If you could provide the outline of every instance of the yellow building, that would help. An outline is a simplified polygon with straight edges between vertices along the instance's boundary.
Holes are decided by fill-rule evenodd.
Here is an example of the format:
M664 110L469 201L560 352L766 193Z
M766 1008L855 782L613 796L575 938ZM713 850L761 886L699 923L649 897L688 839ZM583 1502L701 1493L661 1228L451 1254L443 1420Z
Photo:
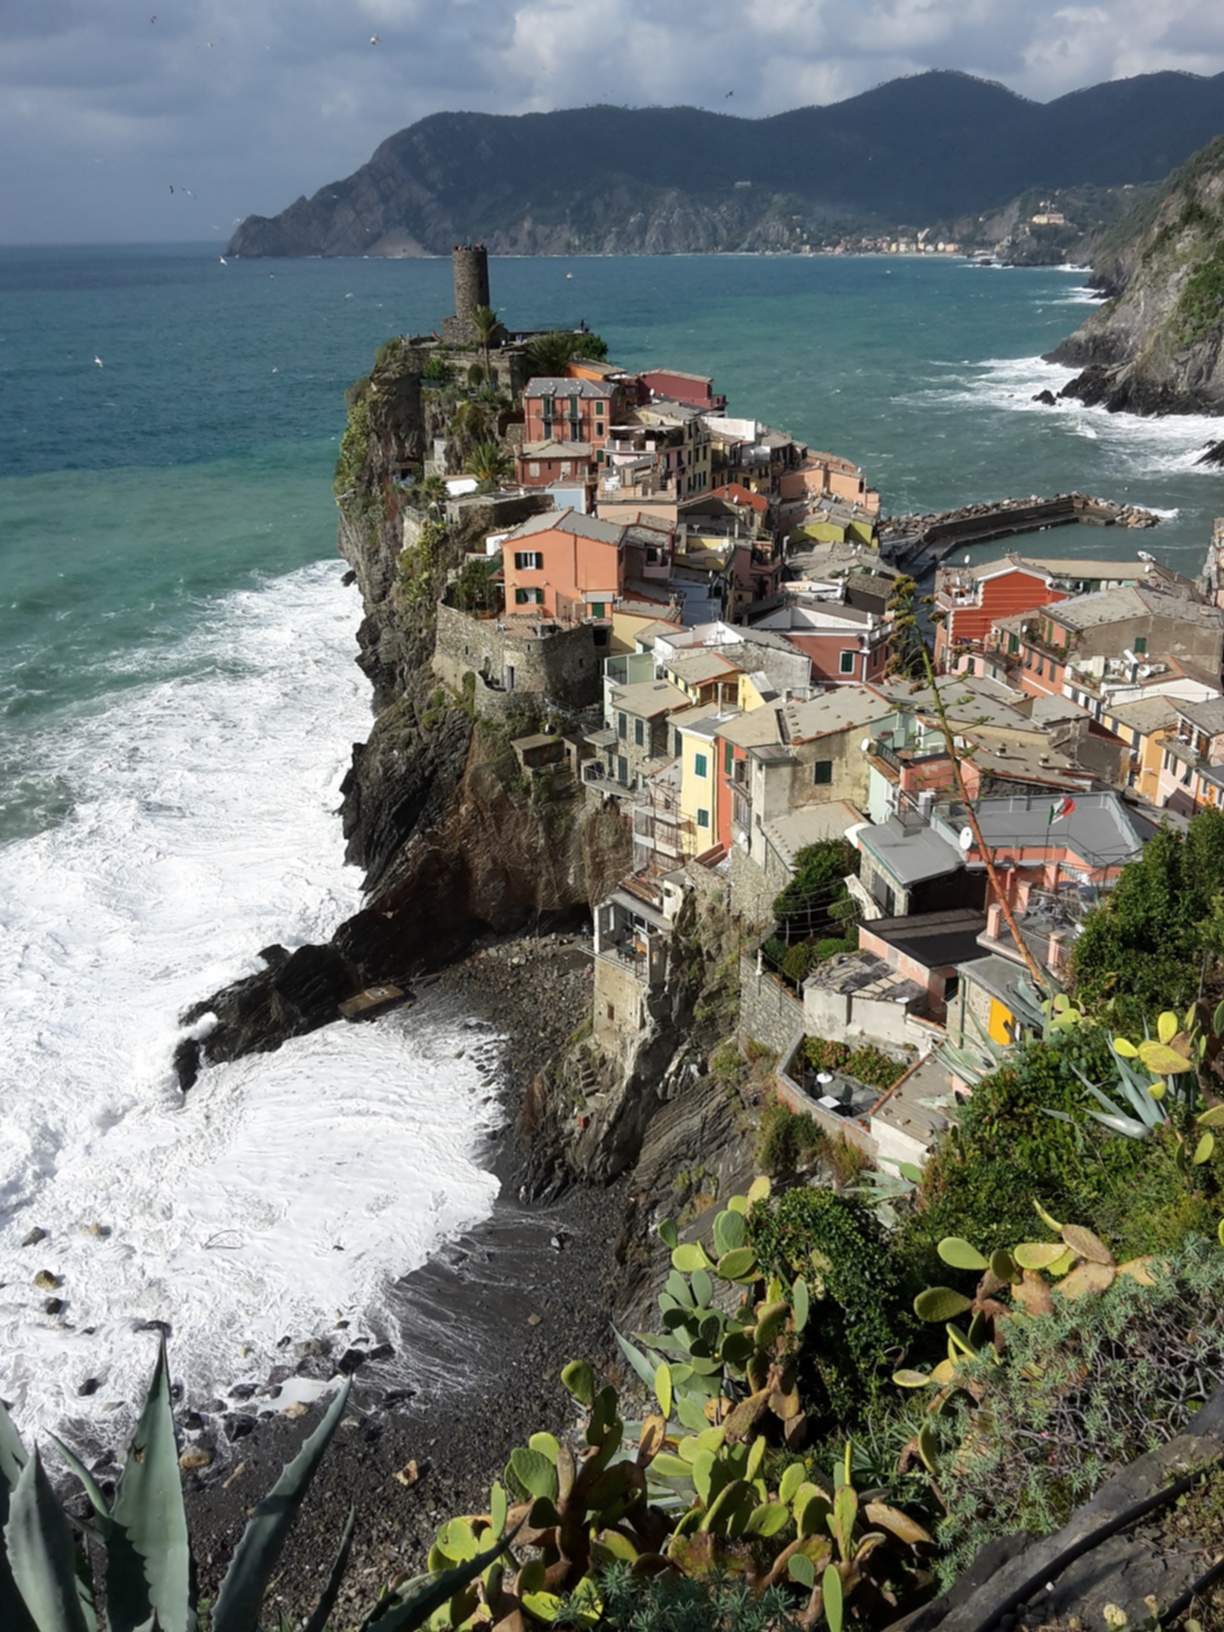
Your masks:
M680 823L681 843L686 855L700 855L716 845L716 810L717 790L714 736L720 716L716 705L708 704L672 716L672 726L680 741Z
M1101 724L1132 748L1128 782L1140 795L1154 804L1158 802L1158 787L1165 739L1177 733L1178 717L1173 699L1165 696L1150 696L1114 706L1102 712Z
M737 706L741 712L748 713L764 705L766 700L762 695L752 674L742 671L738 677Z

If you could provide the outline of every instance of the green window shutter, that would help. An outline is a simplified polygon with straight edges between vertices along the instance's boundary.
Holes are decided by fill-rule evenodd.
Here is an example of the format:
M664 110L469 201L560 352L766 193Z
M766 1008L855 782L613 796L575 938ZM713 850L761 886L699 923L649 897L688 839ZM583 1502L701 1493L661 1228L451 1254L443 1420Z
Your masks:
M731 776L733 771L734 757L733 745L729 743L724 743L724 775Z
M709 827L710 823L710 814L708 809L700 808L697 813L698 819L698 826L704 829Z
M705 754L699 753L695 755L695 772L697 776L704 778L708 775L708 760Z

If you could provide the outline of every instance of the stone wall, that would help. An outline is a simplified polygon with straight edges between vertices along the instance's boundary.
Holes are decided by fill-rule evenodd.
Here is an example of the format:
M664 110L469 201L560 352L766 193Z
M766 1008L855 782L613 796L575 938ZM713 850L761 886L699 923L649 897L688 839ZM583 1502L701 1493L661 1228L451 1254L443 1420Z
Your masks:
M738 844L732 844L730 851L730 885L731 909L749 924L764 929L771 928L773 923L772 904L782 886L773 886L763 871Z
M597 702L599 695L599 657L595 648L593 626L584 624L543 634L513 631L502 619L479 618L440 603L437 609L436 641L433 659L434 672L452 690L461 694L475 686L475 703L478 713L499 714L516 695L528 694L569 707L587 707Z
M758 970L756 953L745 951L740 955L740 1004L738 1036L742 1045L752 1040L773 1050L781 1061L788 1061L803 1034L805 1023L803 1005L783 982L766 969Z

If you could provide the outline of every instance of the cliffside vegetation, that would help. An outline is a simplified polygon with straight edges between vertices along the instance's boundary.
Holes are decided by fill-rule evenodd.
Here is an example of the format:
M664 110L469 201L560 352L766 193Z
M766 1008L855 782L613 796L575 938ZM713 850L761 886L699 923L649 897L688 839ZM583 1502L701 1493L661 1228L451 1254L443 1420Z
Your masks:
M364 167L271 218L250 217L235 231L229 254L446 254L454 242L481 238L496 253L634 253L793 248L866 225L911 221L916 226L997 209L1027 189L1156 182L1224 127L1224 80L1161 72L1092 87L1044 104L1025 100L1000 85L952 72L931 72L886 84L840 103L751 120L692 108L590 107L517 117L467 113L437 113L387 138Z
M1052 360L1087 366L1063 393L1114 409L1144 413L1219 411L1224 409L1224 150L1224 138L1217 138L1174 172L1164 187L1102 238L1093 256L1094 273L1112 298L1052 354Z

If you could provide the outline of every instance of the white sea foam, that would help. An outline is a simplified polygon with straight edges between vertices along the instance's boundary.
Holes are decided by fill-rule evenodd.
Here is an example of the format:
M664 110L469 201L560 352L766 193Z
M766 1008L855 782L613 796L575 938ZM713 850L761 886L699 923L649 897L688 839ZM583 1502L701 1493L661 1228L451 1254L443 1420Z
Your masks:
M488 1215L498 1183L477 1165L478 1144L498 1110L455 1019L426 1005L390 1022L321 1030L270 1054L208 1069L184 1098L168 1069L181 1007L256 966L255 948L319 939L359 905L360 874L344 866L336 803L352 741L368 731L368 688L352 660L357 605L329 563L232 597L184 643L176 681L152 679L116 694L30 747L74 792L73 810L62 826L0 848L0 1220L0 1389L26 1427L88 1415L103 1424L139 1393L155 1338L132 1333L140 1320L170 1321L173 1365L191 1392L208 1393L243 1373L261 1377L283 1335L305 1336L348 1315L378 1323L387 1280L422 1263L439 1241ZM47 1316L32 1278L44 1267L62 1278L63 1315ZM37 1247L18 1245L34 1224L51 1232ZM94 1395L77 1397L87 1376L102 1380Z
M1112 413L1100 405L1089 407L1074 399L1059 399L1053 407L1033 400L1038 393L1047 389L1055 395L1074 377L1074 368L1031 357L988 358L965 366L957 375L932 376L932 387L920 396L927 403L970 406L980 412L984 405L1008 412L1030 413L1055 419L1076 435L1101 443L1122 469L1138 474L1161 472L1192 472L1211 476L1216 472L1196 464L1207 444L1220 438L1220 419L1205 415L1176 415L1152 417Z

